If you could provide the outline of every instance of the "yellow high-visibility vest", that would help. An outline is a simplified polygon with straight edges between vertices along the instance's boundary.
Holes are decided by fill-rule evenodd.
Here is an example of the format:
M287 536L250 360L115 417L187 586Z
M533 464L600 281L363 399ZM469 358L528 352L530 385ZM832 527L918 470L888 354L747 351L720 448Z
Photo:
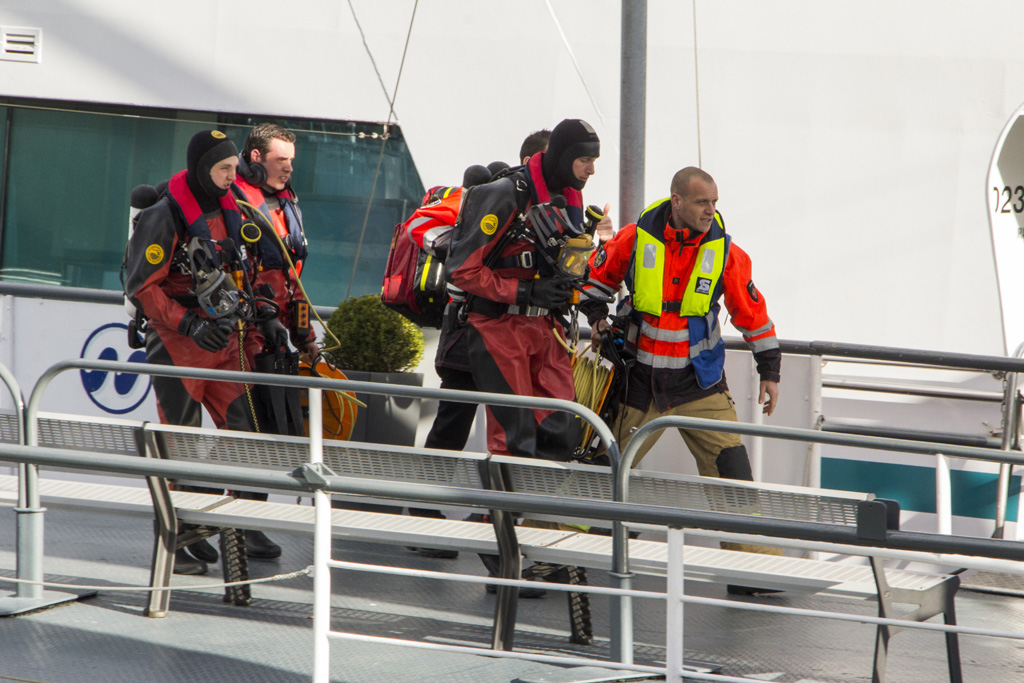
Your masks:
M642 213L637 225L636 245L634 251L632 298L634 309L659 317L665 309L663 294L664 283L665 249L663 234L670 199L666 198L651 205ZM712 227L700 242L695 262L679 308L679 316L706 316L714 302L715 293L724 269L728 246L721 215L716 212Z

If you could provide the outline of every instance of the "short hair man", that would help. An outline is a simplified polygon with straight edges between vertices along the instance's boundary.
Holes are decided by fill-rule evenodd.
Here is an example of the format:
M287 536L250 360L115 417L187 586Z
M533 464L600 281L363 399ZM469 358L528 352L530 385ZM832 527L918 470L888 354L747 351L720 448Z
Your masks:
M547 150L551 135L551 131L547 129L542 129L531 133L523 140L519 154L519 159L522 164L527 164L530 157L537 153L543 152Z
M276 124L262 122L250 131L239 159L239 172L232 190L237 199L256 207L264 220L259 221L263 233L257 245L262 268L257 280L258 284L269 284L274 290L274 301L280 308L278 319L289 333L292 342L306 362L312 363L318 354L315 332L306 322L309 316L296 315L298 305L308 305L298 281L308 249L297 199L290 183L296 156L296 135ZM269 231L271 225L274 229L275 235Z
M716 209L720 194L713 178L700 168L688 167L677 172L671 182L671 196L647 207L636 223L625 226L591 261L591 279L615 291L624 281L629 290L634 319L639 323L636 364L630 373L618 419L613 429L623 448L634 429L662 415L676 415L738 421L724 374L725 347L717 317L723 301L734 326L740 331L754 355L761 380L759 396L765 415L771 415L777 406L781 356L773 322L769 318L765 300L752 281L750 258L725 231L723 217ZM738 434L682 429L678 430L696 460L699 473L705 476L753 480L747 453ZM607 304L587 298L581 306L590 322L595 343L609 329ZM637 453L635 466L658 440L657 435L647 440ZM778 550L746 545L740 549L763 552Z
M290 185L296 153L295 134L275 123L260 123L248 133L238 164L239 173L231 189L250 219L255 219L262 232L253 250L261 263L255 285L269 285L273 291L273 301L278 306L279 340L263 340L267 347L273 346L279 351L287 351L287 336L300 354L300 358L311 365L319 353L314 330L309 323L308 303L300 285L299 278L308 250L297 198ZM244 530L248 556L263 559L272 559L281 555L281 548L259 530ZM289 431L272 425L288 423L273 416L265 417L270 424L262 427L263 431ZM243 491L238 494L242 498L266 500L268 494ZM261 388L261 392L289 392L284 388ZM299 313L299 307L305 307L305 313ZM264 403L274 403L264 398Z

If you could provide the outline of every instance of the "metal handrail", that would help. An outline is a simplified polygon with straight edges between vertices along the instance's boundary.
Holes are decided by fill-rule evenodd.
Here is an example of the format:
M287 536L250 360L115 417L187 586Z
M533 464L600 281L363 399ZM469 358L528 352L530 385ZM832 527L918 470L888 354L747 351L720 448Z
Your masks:
M310 390L311 399L316 390L348 391L416 398L439 399L495 405L565 411L577 415L591 425L608 451L613 473L618 471L619 449L610 429L593 411L575 402L560 399L452 390L337 379L209 369L83 359L68 359L54 364L45 370L34 385L24 415L24 443L29 446L38 446L38 414L43 395L55 377L70 370L87 370L198 379L305 388ZM43 509L40 503L38 467L25 466L19 469L20 477L18 507L18 578L29 583L19 583L18 597L29 602L42 600L43 556Z
M600 501L373 480L363 480L334 476L303 478L299 472L285 473L271 470L239 468L204 462L159 460L118 454L95 453L24 445L0 444L0 457L30 464L181 479L196 479L220 483L231 488L259 486L312 493L318 504L315 547L325 547L329 558L330 530L330 509L327 493L353 494L402 500L412 503L455 504L486 509L518 510L523 512L659 525L675 529L690 528L851 545L866 548L878 547L1015 560L1020 561L1023 554L1019 542L967 537L950 537L918 532L885 531L884 538L861 538L856 528L817 522L802 522L728 513L687 510L612 501ZM848 617L858 621L976 633L1004 637L1020 637L1020 634L865 617ZM329 590L318 590L314 614L321 617L317 621L329 637ZM730 603L729 607L783 611L840 619L830 613ZM328 681L326 666L330 660L316 652L319 665L317 681ZM682 567L677 554L669 576L681 576ZM666 634L666 648L681 648L681 643ZM326 570L314 573L314 582L329 581ZM679 672L666 667L669 680L680 680ZM335 561L318 558L317 567L334 566ZM311 407L315 409L318 390L310 391ZM686 597L690 602L710 601L706 598ZM526 653L512 653L518 658L532 658ZM646 670L650 667L624 666L638 670ZM620 600L640 594L635 591ZM680 618L676 633L683 626ZM621 664L632 665L631 659Z
M944 352L820 341L803 342L795 341L779 341L782 353L890 362L939 369L963 369L1006 373L1002 395L1003 429L1000 446L1002 451L1020 450L1019 438L1021 405L1017 390L1017 373L1024 372L1024 343L1020 344L1011 357ZM1003 538L1012 464L1021 464L1003 460L993 460L1000 463L993 536ZM989 400L983 392L959 392L955 395L933 394L938 397L966 400ZM726 340L727 348L735 349L746 348L745 342L734 338ZM882 391L886 389L851 385L837 388ZM936 507L940 510L950 508L949 501L937 500ZM949 525L948 514L940 516L940 528ZM938 490L949 490L948 473L947 480L940 483ZM1018 507L1018 519L1024 522L1024 507ZM946 467L945 461L940 458L937 468L942 469ZM892 393L915 393L905 388ZM945 455L957 455L950 451Z
M24 395L17 380L7 367L0 363L0 379L8 390L14 402L15 421L18 431L16 443L25 444L25 425L24 421L25 405Z
M0 295L7 295L41 299L89 303L121 305L125 303L125 296L121 291L91 288L73 287L4 281L0 281ZM322 306L314 306L318 314L325 319L334 311L336 307Z
M663 416L650 421L636 430L623 450L618 476L615 480L613 499L623 504L628 500L628 487L629 475L638 451L649 436L668 428L680 428L758 436L788 440L923 454L937 456L953 456L991 462L1024 465L1024 456L985 448L879 437L822 432L818 430L762 425L680 416ZM612 631L614 655L632 660L632 651L626 651L627 644L632 643L631 598L626 595L613 599L612 613L620 616L611 622L619 628ZM632 575L629 568L627 529L619 520L612 524L613 550L613 570L610 574L619 588L630 589ZM1018 544L1009 559L1024 559L1024 549ZM936 538L962 538L945 534ZM907 532L889 532L892 538L897 534ZM886 547L899 547L888 542ZM947 546L955 554L954 546Z

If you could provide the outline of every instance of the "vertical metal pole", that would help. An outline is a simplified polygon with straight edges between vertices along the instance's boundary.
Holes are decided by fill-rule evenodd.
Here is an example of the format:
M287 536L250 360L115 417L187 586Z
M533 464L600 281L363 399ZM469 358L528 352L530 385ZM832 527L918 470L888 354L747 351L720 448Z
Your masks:
M632 596L626 595L612 596L610 614L610 634L611 658L624 664L632 664L634 646L633 639ZM622 522L614 521L612 530L613 552L613 567L609 574L616 589L631 590L633 573L628 570L628 531Z
M644 207L646 113L647 0L622 0L621 7L620 83L620 139L619 226L635 221Z
M17 517L16 539L17 551L17 577L25 581L43 582L44 528L44 515L45 509L41 507L40 501L38 465L22 463L19 466L19 487L18 504L15 510ZM36 411L30 410L26 413L25 424L21 427L25 445L34 447L38 445L38 420ZM42 585L19 583L17 589L17 597L32 600L41 600L43 594Z
M624 595L615 595L610 600L610 609L609 622L611 658L625 664L632 664L634 647L632 609L632 596ZM622 521L612 521L612 566L609 575L614 582L615 587L624 590L632 590L632 574L629 569L628 531ZM612 441L607 447L613 481L613 500L617 502L628 502L628 479L632 461L637 449L635 444L631 449L628 445L625 455L621 454L617 443Z
M315 510L314 543L314 664L313 683L330 683L330 643L329 639L330 623L331 585L330 569L327 564L331 557L331 496L322 490L316 490L313 494ZM310 449L310 464L323 463L322 395L320 389L310 388L308 394Z
M936 509L938 520L938 534L952 534L951 487L949 457L941 453L937 455L935 472L936 484Z
M809 370L807 393L809 404L809 420L808 429L820 429L822 418L822 382L823 364L822 357L818 355L808 356ZM808 445L807 451L804 482L805 487L821 488L821 444L815 442Z
M38 583L43 581L44 540L43 536L45 508L41 508L38 465L21 463L19 467L19 486L16 524L17 578ZM0 366L0 376L14 394L19 427L19 444L38 446L38 405L43 389L50 381L46 376L38 380L29 403L25 408L20 388L12 374L4 367ZM44 607L79 599L75 594L53 591L44 592L42 585L18 583L15 597L0 599L0 615L5 616L23 613Z
M752 386L749 404L752 410L750 423L761 426L764 422L762 408L758 402L760 389L760 377L757 372L755 363L751 359L750 366L752 381ZM763 481L763 463L764 441L763 437L754 436L750 438L750 462L754 481Z
M668 556L666 586L666 683L682 683L682 673L684 661L684 605L683 598L684 594L683 557L684 533L682 529L669 527L667 534L667 552Z
M1018 374L1013 372L1008 372L1004 381L1003 414L1003 425L1001 447L1002 451L1009 451L1017 446L1018 434L1020 427L1020 403L1018 399ZM1012 468L1009 464L1001 463L999 467L995 520L993 538L1004 538L1007 507ZM1014 353L1014 358L1020 358L1024 353L1024 342L1017 347Z
M1015 536L1015 540L1020 541L1024 540L1024 475L1020 479L1020 485L1018 489L1018 506L1016 522Z

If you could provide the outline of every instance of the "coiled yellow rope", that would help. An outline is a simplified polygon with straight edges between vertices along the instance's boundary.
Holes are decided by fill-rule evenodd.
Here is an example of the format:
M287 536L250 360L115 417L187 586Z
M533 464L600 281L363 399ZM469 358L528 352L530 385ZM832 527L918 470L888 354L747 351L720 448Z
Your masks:
M573 377L576 394L576 402L590 409L595 412L599 412L605 400L614 375L614 368L603 363L599 355L591 342L581 353L576 355L573 361ZM593 428L589 423L584 423L580 442L577 451L582 452L587 446L592 438ZM590 351L594 352L592 357L585 355Z

